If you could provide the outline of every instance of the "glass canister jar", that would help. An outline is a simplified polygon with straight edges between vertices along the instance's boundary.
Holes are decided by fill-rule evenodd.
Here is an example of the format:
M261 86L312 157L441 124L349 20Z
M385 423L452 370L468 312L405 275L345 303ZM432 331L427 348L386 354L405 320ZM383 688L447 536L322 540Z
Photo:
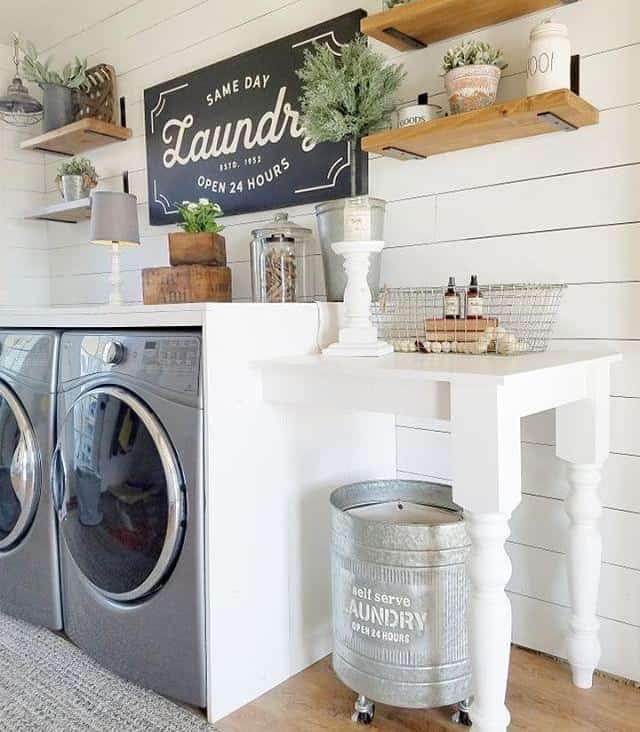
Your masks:
M310 229L300 226L289 220L287 212L276 213L273 224L252 231L251 256L252 294L254 302L270 303L283 302L308 302L313 299L312 270L308 263L308 249L312 233Z

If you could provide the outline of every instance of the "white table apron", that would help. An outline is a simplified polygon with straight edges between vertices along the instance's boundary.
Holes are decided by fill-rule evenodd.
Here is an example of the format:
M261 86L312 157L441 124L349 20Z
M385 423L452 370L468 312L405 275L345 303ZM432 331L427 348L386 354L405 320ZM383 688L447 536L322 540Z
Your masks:
M365 363L360 359L329 359L315 356L262 362L264 398L274 402L311 406L341 406L348 409L450 419L454 470L453 499L464 508L472 545L468 565L471 587L469 615L475 702L470 715L477 732L497 732L506 730L511 720L505 702L511 639L511 607L505 589L511 575L511 564L505 549L511 514L521 500L520 418L556 407L556 454L568 463L569 494L565 506L570 519L568 558L571 611L567 640L568 657L576 687L589 688L600 657L596 612L601 558L601 542L598 521L602 509L598 493L601 468L609 452L609 369L619 357L609 354L550 353L516 357L500 357L393 355Z

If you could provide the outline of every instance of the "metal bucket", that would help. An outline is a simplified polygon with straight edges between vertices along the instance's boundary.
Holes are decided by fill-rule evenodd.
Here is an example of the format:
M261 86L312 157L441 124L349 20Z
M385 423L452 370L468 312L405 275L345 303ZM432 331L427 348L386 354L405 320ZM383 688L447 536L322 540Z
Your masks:
M84 177L80 175L63 175L61 178L61 190L63 198L66 202L70 202L89 197L90 190L85 186Z
M320 204L315 206L324 272L327 300L331 302L343 302L347 280L344 268L344 258L333 251L331 244L345 240L345 213L349 205L367 206L370 211L370 225L366 239L376 241L384 240L384 222L386 202L382 200L364 196L353 199L341 199ZM380 271L381 253L370 254L370 265L367 282L375 297L380 285Z
M340 488L331 495L332 517L332 565L334 649L333 666L338 678L362 697L394 706L413 708L431 708L457 703L471 696L471 677L466 618L468 587L465 564L470 545L461 511L452 501L450 487L415 481L390 480L358 483Z
M73 90L62 85L49 83L41 83L40 85L43 91L43 105L44 109L43 128L44 132L52 131L73 122L75 113L75 105L74 101Z

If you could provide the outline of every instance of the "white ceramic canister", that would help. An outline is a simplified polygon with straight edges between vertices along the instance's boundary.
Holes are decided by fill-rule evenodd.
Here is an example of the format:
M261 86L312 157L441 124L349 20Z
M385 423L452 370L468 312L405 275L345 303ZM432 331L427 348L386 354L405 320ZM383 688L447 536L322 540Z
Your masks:
M429 98L427 93L421 93L417 99L417 104L412 104L401 106L398 110L398 129L423 122L427 122L442 116L443 112L442 107L429 103Z
M571 50L567 27L563 24L554 22L548 19L533 28L530 35L530 46L527 67L527 95L530 96L559 89L570 89Z

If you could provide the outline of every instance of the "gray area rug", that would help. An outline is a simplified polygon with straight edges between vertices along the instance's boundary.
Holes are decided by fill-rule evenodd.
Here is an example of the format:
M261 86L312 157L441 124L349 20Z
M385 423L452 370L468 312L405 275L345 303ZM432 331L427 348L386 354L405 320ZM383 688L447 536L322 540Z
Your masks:
M204 718L154 693L118 678L97 664L67 640L49 631L0 614L0 731L8 732L216 732Z

